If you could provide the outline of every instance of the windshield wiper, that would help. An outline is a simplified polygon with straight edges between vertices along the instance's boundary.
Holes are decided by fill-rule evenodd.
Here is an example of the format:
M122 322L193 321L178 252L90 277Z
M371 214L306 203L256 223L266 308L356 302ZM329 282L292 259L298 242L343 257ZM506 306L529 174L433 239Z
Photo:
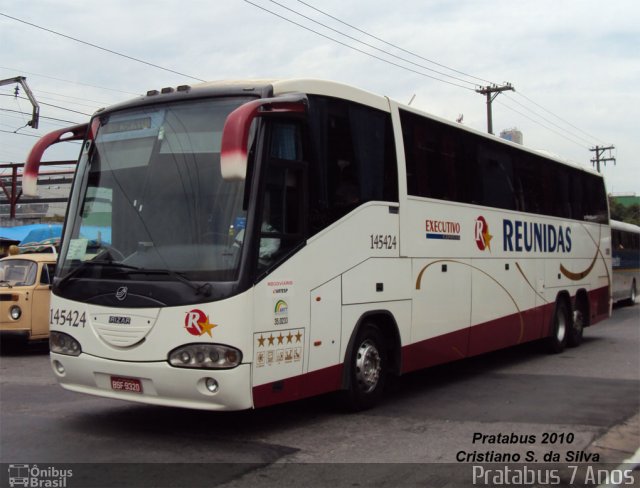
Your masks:
M88 269L89 267L98 266L103 266L124 268L130 270L135 270L139 269L135 266L127 265L127 264L110 260L109 261L103 260L90 260L83 262L74 269L69 272L68 274L61 278L59 280L55 285L59 287L62 286L66 283L72 278L76 276L80 271Z
M167 269L154 269L142 268L128 267L127 274L138 274L136 273L151 275L167 275L185 284L194 290L197 296L201 294L207 297L211 295L212 289L211 284L207 282L201 285L196 284L187 278L181 273Z
M5 280L0 280L0 286L6 286L10 288L12 288L13 287L10 282L11 281Z
M193 289L197 295L203 294L206 298L211 295L212 290L211 284L207 282L201 285L197 285L182 274L173 270L163 269L154 269L142 268L115 261L92 260L90 261L85 261L76 268L60 279L57 283L58 287L62 286L70 279L75 276L81 271L93 266L105 266L123 269L126 274L166 275L179 281Z

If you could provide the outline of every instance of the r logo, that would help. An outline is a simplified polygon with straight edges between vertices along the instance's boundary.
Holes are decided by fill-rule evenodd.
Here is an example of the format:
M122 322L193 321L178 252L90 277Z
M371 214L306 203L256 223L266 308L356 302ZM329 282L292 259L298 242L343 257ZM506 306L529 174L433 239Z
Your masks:
M205 333L212 337L211 331L218 325L209 323L209 318L202 310L195 309L187 312L185 319L185 329L192 335L200 337Z
M491 252L490 242L493 237L489 232L489 228L485 218L483 216L479 216L476 220L475 225L475 241L478 248L482 251L488 248Z

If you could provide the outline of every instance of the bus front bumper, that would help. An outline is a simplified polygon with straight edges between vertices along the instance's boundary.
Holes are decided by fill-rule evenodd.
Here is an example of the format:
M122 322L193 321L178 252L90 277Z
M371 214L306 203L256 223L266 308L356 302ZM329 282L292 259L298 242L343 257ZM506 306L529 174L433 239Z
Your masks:
M163 361L153 362L128 362L108 360L83 353L76 357L51 353L52 368L61 386L67 390L110 398L157 405L207 410L245 410L253 407L251 388L251 364L242 364L233 369L221 370L176 368ZM123 389L115 389L114 385L122 385L123 380L128 384L138 387L142 391L127 391ZM218 389L212 393L207 387L207 378L213 378L217 383Z

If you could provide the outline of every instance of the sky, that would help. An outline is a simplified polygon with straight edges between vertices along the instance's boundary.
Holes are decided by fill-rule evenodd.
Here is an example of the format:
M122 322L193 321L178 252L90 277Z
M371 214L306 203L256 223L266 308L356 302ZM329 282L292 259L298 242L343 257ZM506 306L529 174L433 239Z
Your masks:
M610 155L617 159L602 168L609 192L640 194L640 142L637 119L640 109L640 3L635 0L493 0L486 2L467 0L344 1L252 0L154 0L86 2L78 0L34 0L27 2L0 0L0 80L23 75L39 103L41 120L38 130L26 126L32 110L23 90L14 98L15 84L0 86L0 163L23 162L38 137L61 127L85 122L95 110L164 87L213 80L257 78L320 78L351 84L455 122L461 115L463 125L486 132L486 98L474 90L492 84L511 83L515 90L498 94L492 104L494 133L514 127L522 131L525 145L592 168L593 147L616 146ZM66 143L49 149L44 160L76 160L80 144Z

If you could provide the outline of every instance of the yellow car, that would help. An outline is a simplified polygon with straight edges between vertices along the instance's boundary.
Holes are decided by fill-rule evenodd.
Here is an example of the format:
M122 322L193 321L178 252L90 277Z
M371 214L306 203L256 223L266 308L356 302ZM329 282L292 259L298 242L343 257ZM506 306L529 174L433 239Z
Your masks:
M13 255L0 259L0 334L1 338L14 337L29 341L49 338L49 316L51 287L56 263L57 253L34 253Z

